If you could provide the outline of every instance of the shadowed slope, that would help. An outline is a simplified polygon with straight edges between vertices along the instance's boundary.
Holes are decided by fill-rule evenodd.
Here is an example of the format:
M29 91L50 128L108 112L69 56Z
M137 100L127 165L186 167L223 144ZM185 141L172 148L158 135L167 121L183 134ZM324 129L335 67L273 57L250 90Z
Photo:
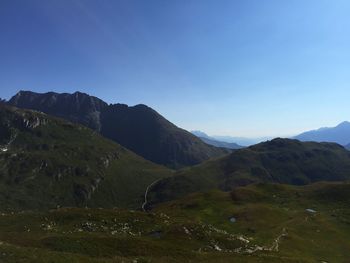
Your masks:
M104 136L113 140L147 159L159 164L162 164L172 168L177 168L197 164L212 157L216 157L230 152L224 149L215 147L202 142L199 138L184 130L179 128L167 120L151 108L144 105L137 105L132 107L122 104L109 105L101 100L83 93L77 92L73 94L58 94L53 92L42 94L26 91L21 91L14 96L8 103L17 107L37 110L83 124L99 132Z

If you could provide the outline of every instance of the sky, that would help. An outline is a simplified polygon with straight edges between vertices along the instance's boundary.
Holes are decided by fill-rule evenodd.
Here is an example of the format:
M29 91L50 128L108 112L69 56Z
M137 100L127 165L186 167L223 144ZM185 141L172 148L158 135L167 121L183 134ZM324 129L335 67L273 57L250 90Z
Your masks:
M212 135L225 135L249 137L272 136L290 136L306 130L335 125L350 118L350 1L342 0L112 0L0 0L0 97L8 99L20 90L68 92L81 91L98 97L109 103L145 104L153 108L175 124L188 130L200 130Z

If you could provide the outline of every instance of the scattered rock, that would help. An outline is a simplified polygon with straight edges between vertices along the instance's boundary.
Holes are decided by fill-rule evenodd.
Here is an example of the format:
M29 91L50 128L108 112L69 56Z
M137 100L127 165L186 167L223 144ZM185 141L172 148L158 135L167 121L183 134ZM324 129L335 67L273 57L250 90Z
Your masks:
M312 213L316 213L317 211L313 209L307 208L309 209L306 209L307 212Z
M216 244L215 243L214 248L216 251L222 251L222 249Z
M187 229L189 228L183 227L184 231L187 235L190 235L192 233Z

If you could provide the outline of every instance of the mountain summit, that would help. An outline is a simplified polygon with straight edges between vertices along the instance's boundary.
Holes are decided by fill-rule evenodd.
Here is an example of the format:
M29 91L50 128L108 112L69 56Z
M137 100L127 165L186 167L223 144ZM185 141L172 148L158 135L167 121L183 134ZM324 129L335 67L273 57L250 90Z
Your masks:
M131 107L124 104L113 104L109 105L100 99L81 92L76 92L72 94L64 93L61 94L52 92L42 94L29 91L20 91L8 101L9 104L20 108L32 109L69 120L89 127L149 160L173 168L179 168L185 166L197 164L212 157L216 157L229 152L227 150L208 145L189 132L179 128L167 120L153 109L147 106L142 104Z
M337 127L330 127L322 128L315 130L308 131L294 137L294 138L299 140L302 141L306 141L327 142L334 142L342 145L346 145L350 143L350 122L346 121L345 121L335 126Z
M49 92L44 94L35 93L30 91L20 91L8 101L9 104L17 107L36 110L59 117L70 120L70 121L82 124L92 129L100 131L101 127L100 114L104 109L108 107L108 104L97 98L81 92L76 92L72 94L64 93L61 94L53 92Z

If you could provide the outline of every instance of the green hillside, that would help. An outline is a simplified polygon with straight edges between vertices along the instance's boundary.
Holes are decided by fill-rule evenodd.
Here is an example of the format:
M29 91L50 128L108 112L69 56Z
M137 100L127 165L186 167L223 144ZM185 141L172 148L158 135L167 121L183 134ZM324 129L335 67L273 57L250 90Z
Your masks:
M348 181L350 173L349 161L350 153L339 145L326 143L302 143L295 140L277 139L240 150L222 158L210 160L202 164L176 172L147 161L117 144L102 137L88 128L38 112L0 105L0 262L208 262L347 262L350 245L350 209L348 203L350 196L350 184L345 182L321 182L317 181ZM151 184L147 197L149 212L142 212L140 208L144 201L144 194ZM309 184L305 186L294 186L285 184Z
M303 185L320 181L341 181L350 179L350 153L340 145L328 143L302 142L295 140L277 138L273 140L262 143L246 148L238 150L225 157L207 161L202 164L179 171L174 177L170 177L160 181L152 187L150 194L150 199L154 203L172 200L193 192L206 191L213 189L220 189L225 191L229 191L235 187L260 182L267 182L297 185Z
M41 209L54 208L58 206L77 206L120 207L139 208L143 201L143 197L146 187L155 180L172 174L170 170L145 160L113 142L102 137L84 126L78 125L38 112L0 105L0 209Z
M0 262L165 262L326 262L347 262L350 244L350 211L348 203L350 196L350 185L346 183L318 183L307 186L291 186L276 184L261 184L237 188L231 193L216 191L193 194L179 200L162 204L149 213L116 209L112 210L100 209L60 209L37 213L30 212L10 213L2 213L0 217Z

